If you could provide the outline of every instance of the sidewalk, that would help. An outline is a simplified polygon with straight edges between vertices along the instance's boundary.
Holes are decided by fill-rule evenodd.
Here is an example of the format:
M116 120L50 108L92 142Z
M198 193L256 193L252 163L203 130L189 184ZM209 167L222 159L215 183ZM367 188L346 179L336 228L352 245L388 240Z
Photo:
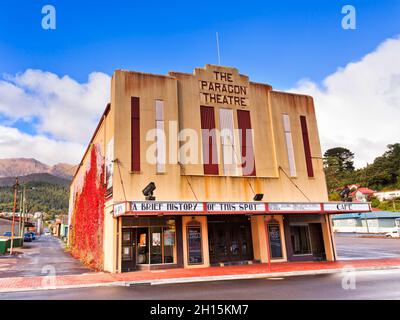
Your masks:
M17 277L0 279L0 292L8 292L75 288L107 286L124 286L144 284L152 285L192 282L249 279L272 277L281 277L305 275L313 275L327 273L339 273L353 268L358 271L394 269L400 269L400 258L393 259L365 260L352 260L332 262L305 262L273 263L270 270L268 264L259 264L240 266L214 267L195 269L185 269L181 268L177 269L150 271L141 271L135 272L114 274L108 273L96 273L76 275L69 275L49 277Z

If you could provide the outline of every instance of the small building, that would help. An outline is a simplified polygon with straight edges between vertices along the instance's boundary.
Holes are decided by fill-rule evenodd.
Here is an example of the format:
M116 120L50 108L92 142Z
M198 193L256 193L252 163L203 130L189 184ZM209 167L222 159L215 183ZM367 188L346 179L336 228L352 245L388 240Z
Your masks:
M69 243L72 254L94 268L111 272L119 272L148 269L185 268L202 268L215 265L296 261L335 260L335 250L331 227L331 214L371 211L369 203L329 203L314 105L312 97L277 91L267 84L253 82L235 68L211 65L207 65L203 68L196 68L193 73L171 72L167 75L157 75L130 71L116 70L111 81L111 99L100 120L71 184L69 208Z
M350 197L354 200L352 201L362 202L366 202L370 201L371 197L373 196L376 191L373 190L368 188L362 187L357 188L357 189L350 193Z
M376 192L375 191L374 196L380 200L378 201L392 200L398 198L400 198L400 190L394 190L392 191Z
M396 228L396 219L400 218L400 212L393 212L377 211L379 212L356 213L336 215L332 217L333 227L333 232L356 233L386 233L391 231Z

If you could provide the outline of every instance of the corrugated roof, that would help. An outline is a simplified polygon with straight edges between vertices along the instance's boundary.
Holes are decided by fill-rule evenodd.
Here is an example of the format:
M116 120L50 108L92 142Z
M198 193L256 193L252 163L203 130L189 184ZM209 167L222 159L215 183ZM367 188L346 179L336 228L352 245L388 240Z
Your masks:
M360 219L358 218L365 219L376 219L381 218L379 219L386 218L400 218L400 212L399 212L398 212L376 211L378 212L358 213L342 214L333 216L332 218L333 220L348 219Z

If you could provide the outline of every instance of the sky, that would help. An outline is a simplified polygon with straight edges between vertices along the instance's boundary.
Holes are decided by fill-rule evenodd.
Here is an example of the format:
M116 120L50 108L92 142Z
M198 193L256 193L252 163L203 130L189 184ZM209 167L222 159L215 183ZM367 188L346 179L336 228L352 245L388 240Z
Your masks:
M33 157L48 164L79 162L101 114L109 100L110 77L116 68L164 74L170 71L192 72L194 68L218 63L215 34L219 32L220 40L221 64L235 67L253 81L271 84L276 89L309 94L314 97L323 152L329 147L346 146L355 153L356 166L363 166L384 152L387 144L400 142L400 21L400 0L324 1L192 1L132 1L18 0L2 0L0 4L0 158L17 157ZM56 8L56 30L42 29L42 7L49 4ZM342 29L342 7L350 4L356 9L356 30Z

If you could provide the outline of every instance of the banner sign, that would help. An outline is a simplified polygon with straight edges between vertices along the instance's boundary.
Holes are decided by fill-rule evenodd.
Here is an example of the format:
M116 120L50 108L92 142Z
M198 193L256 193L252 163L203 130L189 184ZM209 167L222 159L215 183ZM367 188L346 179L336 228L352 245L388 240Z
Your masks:
M344 202L342 203L324 203L323 205L324 211L333 212L361 212L365 211L366 212L370 212L371 210L370 205L367 203L358 203Z
M313 213L318 214L326 212L329 213L368 212L372 211L368 203L301 203L276 203L254 202L189 202L185 201L181 202L177 201L132 201L130 202L114 204L114 217L118 217L127 214L141 214L145 215L170 213L174 214L186 214L190 215L195 214L269 214L280 214Z
M266 210L265 205L264 203L230 202L213 202L211 203L207 203L207 212L250 212L265 212Z
M268 206L270 212L301 212L305 211L310 212L319 212L321 211L321 207L320 203L270 203Z
M159 213L168 212L194 212L192 213L200 212L204 212L204 208L203 203L199 202L160 202L156 201L138 202L133 201L131 204L131 212L161 212Z

